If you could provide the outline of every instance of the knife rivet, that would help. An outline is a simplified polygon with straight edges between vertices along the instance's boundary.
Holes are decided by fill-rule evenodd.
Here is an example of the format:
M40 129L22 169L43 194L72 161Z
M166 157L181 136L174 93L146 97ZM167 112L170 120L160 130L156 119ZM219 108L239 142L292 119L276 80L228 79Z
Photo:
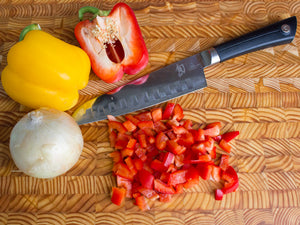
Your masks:
M284 24L281 26L281 30L286 34L290 33L290 26L286 24Z

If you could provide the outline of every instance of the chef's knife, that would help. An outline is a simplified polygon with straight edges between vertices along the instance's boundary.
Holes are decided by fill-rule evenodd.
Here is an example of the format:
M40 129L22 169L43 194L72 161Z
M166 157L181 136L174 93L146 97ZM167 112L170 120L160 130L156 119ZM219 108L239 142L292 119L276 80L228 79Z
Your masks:
M140 85L127 85L117 92L113 94L104 94L82 105L73 115L78 124L85 124L106 119L108 115L118 116L152 106L197 90L207 86L204 72L204 68L213 64L218 63L248 53L269 47L290 43L293 39L295 35L297 26L297 18L294 16L242 36L238 38L201 52L197 54L182 60L151 73L146 82Z

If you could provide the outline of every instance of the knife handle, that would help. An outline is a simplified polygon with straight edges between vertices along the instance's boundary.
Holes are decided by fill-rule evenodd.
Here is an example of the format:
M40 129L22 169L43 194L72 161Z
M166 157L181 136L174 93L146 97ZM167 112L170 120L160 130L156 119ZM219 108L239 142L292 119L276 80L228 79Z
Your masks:
M294 39L297 27L297 22L296 15L287 19L278 22L268 26L255 31L244 35L240 37L224 43L217 46L215 48L219 56L221 62L242 55L255 51L266 48L289 43Z

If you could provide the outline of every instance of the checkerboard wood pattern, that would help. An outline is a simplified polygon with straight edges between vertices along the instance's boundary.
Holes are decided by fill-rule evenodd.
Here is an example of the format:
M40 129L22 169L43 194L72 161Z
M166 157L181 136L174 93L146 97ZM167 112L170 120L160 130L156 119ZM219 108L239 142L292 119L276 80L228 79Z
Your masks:
M0 224L153 224L238 224L260 224L293 225L300 224L300 34L299 24L296 37L291 44L275 47L238 57L205 69L208 84L206 88L173 100L183 106L186 116L199 124L220 121L224 124L224 131L239 130L240 134L233 144L231 163L238 172L240 187L236 192L226 195L222 201L215 201L212 190L218 185L211 181L200 181L199 185L175 197L168 203L153 202L150 211L142 212L134 205L132 200L127 200L122 208L114 205L110 201L111 187L117 184L111 173L112 161L108 155L113 149L109 147L106 120L81 126L85 142L83 152L77 164L65 174L53 179L45 180L29 177L19 172L11 158L8 145L10 132L16 123L29 109L11 100L0 86ZM149 63L145 70L134 76L127 75L120 81L114 84L106 84L91 72L88 86L80 92L79 104L67 112L72 113L79 105L122 84L210 47L285 18L296 15L300 24L300 1L294 0L258 0L234 1L169 0L130 0L126 2L134 9L149 51ZM75 26L78 21L77 12L81 6L91 5L108 11L118 1L48 0L0 0L0 73L7 64L7 52L17 41L22 28L31 23L39 23L43 30L71 44L78 45L73 32Z

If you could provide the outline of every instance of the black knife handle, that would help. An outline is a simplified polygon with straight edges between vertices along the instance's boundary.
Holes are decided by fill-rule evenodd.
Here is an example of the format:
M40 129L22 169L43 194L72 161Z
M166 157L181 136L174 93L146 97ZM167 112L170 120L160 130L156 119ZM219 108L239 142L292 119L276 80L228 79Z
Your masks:
M278 22L268 26L255 31L244 35L240 37L219 45L215 47L220 59L220 62L248 53L258 50L279 45L290 43L294 38L296 32L297 26L297 20L295 16L286 19Z

